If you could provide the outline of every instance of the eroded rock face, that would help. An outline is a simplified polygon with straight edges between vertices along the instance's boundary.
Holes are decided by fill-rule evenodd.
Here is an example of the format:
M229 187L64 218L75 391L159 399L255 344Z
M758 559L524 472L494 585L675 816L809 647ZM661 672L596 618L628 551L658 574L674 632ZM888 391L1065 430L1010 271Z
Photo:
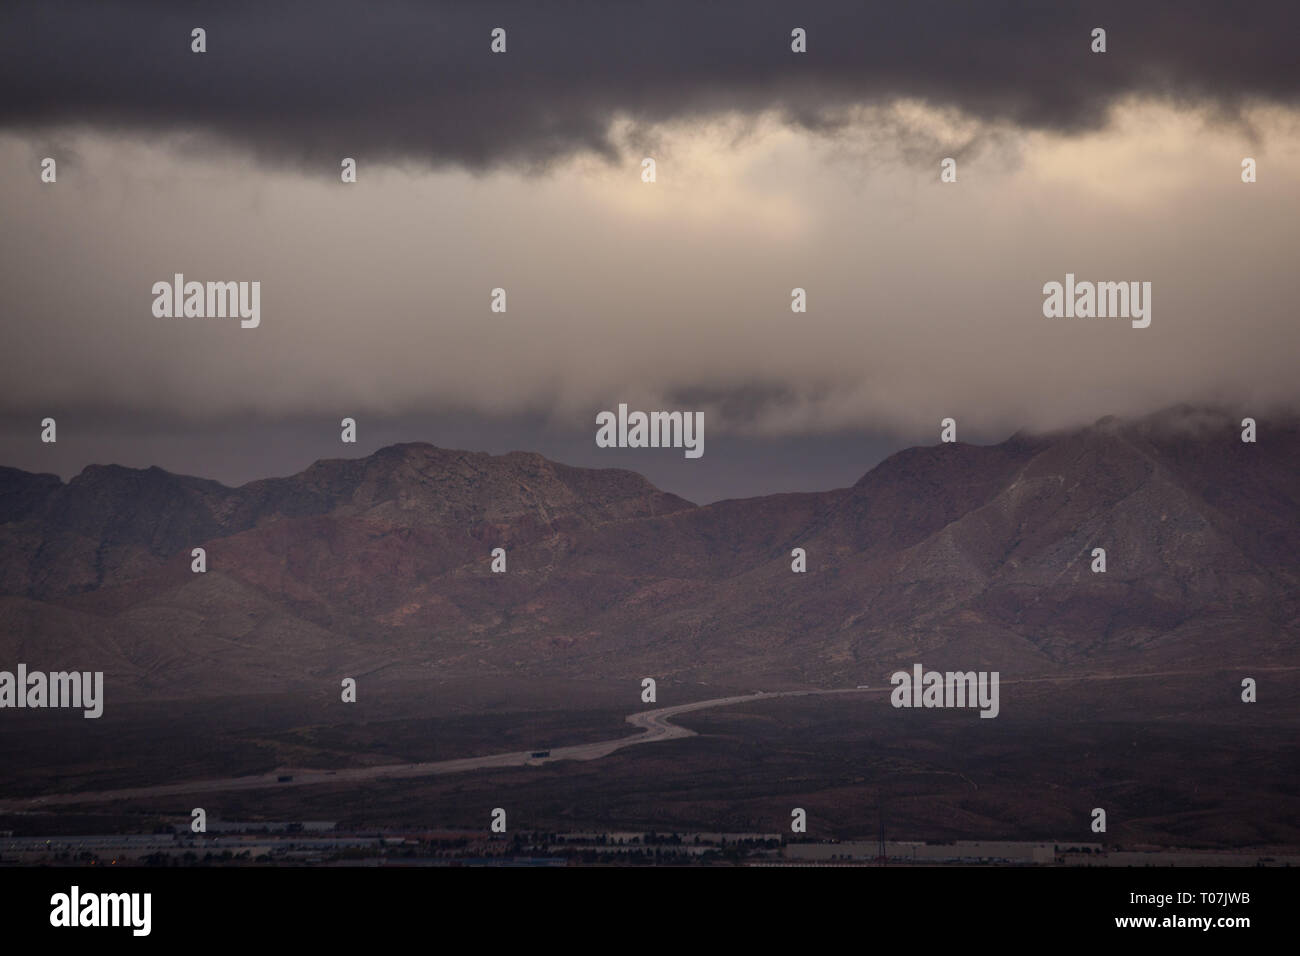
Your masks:
M1131 422L1105 421L1070 434L1013 438L997 446L942 445L897 453L848 489L727 501L697 508L628 471L571 468L525 452L494 456L406 443L362 459L321 461L297 475L234 487L162 471L93 466L65 485L53 476L0 469L0 651L40 667L44 656L78 653L78 666L109 671L121 691L145 693L164 686L200 695L287 687L346 666L388 675L490 671L621 676L646 669L709 680L765 674L791 681L852 683L923 654L926 661L1032 671L1115 661L1137 669L1266 653L1273 662L1296 657L1300 584L1300 429L1295 421L1268 423L1258 444L1242 444L1232 415L1183 409ZM807 550L807 574L790 571L793 547ZM208 572L191 572L191 548L206 549ZM506 548L508 572L492 573L490 554ZM1107 551L1106 573L1090 570L1097 546Z
M89 466L65 486L53 475L32 475L12 469L0 470L0 488L4 493L0 579L4 592L48 599L116 585L142 577L196 546L280 521L318 518L361 519L384 531L438 529L452 539L498 528L522 539L559 528L648 516L692 507L687 501L659 491L633 472L574 469L529 453L500 456L445 450L418 443L388 447L365 459L320 461L293 477L258 481L233 489L213 481L171 474L157 468L142 470L111 466ZM306 521L303 533L320 532L322 523ZM274 541L294 532L284 528L268 537Z

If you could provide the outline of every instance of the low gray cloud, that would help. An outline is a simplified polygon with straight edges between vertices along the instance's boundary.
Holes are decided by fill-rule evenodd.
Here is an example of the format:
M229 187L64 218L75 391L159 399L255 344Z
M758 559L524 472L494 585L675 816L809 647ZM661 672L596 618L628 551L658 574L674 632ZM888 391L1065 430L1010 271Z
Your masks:
M940 418L957 417L962 441L994 440L1022 428L1059 428L1189 401L1296 407L1294 258L1300 197L1294 4L1208 4L778 3L422 4L376 3L9 3L0 10L0 268L9 337L0 353L0 462L68 475L90 461L149 464L239 481L338 453L340 418L356 416L364 444L409 439L488 450L532 449L578 463L632 466L693 499L847 483L888 448L935 441ZM595 414L624 402L637 409L692 408L706 414L706 458L594 449ZM1154 322L1045 318L1042 285L1073 273L1086 280L1152 282ZM262 325L154 315L152 285L180 272L197 281L260 281ZM640 183L639 157L658 156L658 183ZM808 29L809 55L789 53L793 25ZM358 158L358 184L340 183L340 157ZM488 52L491 27L508 29L508 54ZM941 156L958 159L959 182L939 183ZM38 441L43 417L59 419L59 444ZM208 54L189 53L191 27L208 30ZM1107 28L1109 53L1088 52L1092 27ZM41 157L58 157L58 184L40 180ZM509 289L509 313L489 310L493 288ZM1241 182L1244 155L1259 159L1258 183ZM793 288L807 290L808 312L791 312Z

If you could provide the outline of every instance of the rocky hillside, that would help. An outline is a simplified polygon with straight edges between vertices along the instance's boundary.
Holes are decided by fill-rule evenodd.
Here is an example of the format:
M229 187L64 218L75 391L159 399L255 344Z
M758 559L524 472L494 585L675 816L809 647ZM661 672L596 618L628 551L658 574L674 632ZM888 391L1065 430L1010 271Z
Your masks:
M297 475L234 487L160 471L92 466L65 485L55 477L0 468L0 660L48 669L105 669L124 694L211 694L286 689L362 673L391 678L495 673L621 677L651 674L709 680L836 684L876 683L898 663L1001 670L1007 676L1069 669L1143 671L1225 663L1295 663L1300 626L1300 422L1262 419L1257 444L1239 441L1239 415L1179 409L1131 422L1107 420L1071 434L1014 437L997 446L939 445L894 454L849 489L692 505L626 471L574 469L528 453L491 456L412 444L388 447L365 459L321 461ZM190 550L206 548L208 573L190 571ZM491 573L491 550L507 549L507 573ZM791 572L791 549L806 549L808 573ZM1106 573L1090 571L1096 547L1106 549Z

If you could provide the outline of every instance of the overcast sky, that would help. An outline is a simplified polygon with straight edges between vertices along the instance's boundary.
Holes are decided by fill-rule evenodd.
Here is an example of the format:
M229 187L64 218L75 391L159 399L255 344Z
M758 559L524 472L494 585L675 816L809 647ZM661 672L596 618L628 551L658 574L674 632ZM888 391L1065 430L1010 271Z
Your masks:
M4 348L0 350L0 463L70 476L90 461L150 465L238 482L409 439L485 451L534 450L573 464L631 467L692 500L848 485L890 449L937 440L939 418L956 417L961 440L995 441L1019 429L1055 428L1187 402L1230 402L1264 410L1298 404L1294 279L1300 215L1299 4L1161 3L1125 4L389 3L7 4L0 13L0 284L5 291ZM705 411L705 456L687 462L679 450L597 450L594 415L618 406ZM237 320L155 318L151 286L181 271L189 280L259 280L262 325L242 330ZM1126 319L1044 319L1042 286L1070 272L1082 280L1151 282L1151 327L1135 330ZM359 420L358 445L338 442L342 416ZM40 444L39 421L59 420L58 446ZM790 29L806 28L808 53L790 52ZM957 159L957 183L939 183L942 158ZM342 157L357 159L358 182L340 183ZM1258 183L1241 182L1242 157L1258 160ZM790 312L793 287L807 289L808 313ZM57 159L57 183L40 182L41 159ZM1095 26L1107 28L1107 53L1089 52ZM207 53L189 52L195 26L207 29ZM494 287L507 289L508 312L489 311ZM657 160L657 183L641 183L642 158ZM489 51L495 26L507 29L506 53Z

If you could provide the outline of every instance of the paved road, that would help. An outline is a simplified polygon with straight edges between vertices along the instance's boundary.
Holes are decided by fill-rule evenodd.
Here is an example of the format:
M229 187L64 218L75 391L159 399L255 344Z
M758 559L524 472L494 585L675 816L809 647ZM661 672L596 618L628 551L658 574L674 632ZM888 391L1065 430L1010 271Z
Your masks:
M642 730L642 734L591 743L552 748L548 757L536 758L528 751L442 761L389 765L328 771L281 768L266 774L202 780L135 788L62 794L17 800L0 801L0 812L33 811L63 805L79 805L184 794L285 788L324 784L346 784L372 780L412 778L548 763L561 760L595 760L629 746L693 736L696 732L669 722L671 717L694 711L765 699L782 697L865 692L860 688L849 690L812 690L759 693L700 701L633 713L625 719ZM292 776L292 780L280 781L281 776Z
M361 782L370 780L412 778L547 763L562 760L595 760L630 746L692 736L696 733L669 722L670 718L688 712L771 698L860 693L890 693L891 685L869 688L772 692L712 699L633 713L625 720L644 731L639 735L551 749L549 758L533 758L529 751L443 761L378 766L331 771L282 768L267 774L186 782L137 788L64 794L0 802L0 812L30 811L63 805L78 805L193 793L222 792ZM1070 676L1049 676L1001 680L999 685L1130 680L1218 672L1224 668L1129 673L1102 672ZM1242 673L1292 671L1300 669L1294 666L1248 667ZM277 778L291 774L293 780L282 782Z

